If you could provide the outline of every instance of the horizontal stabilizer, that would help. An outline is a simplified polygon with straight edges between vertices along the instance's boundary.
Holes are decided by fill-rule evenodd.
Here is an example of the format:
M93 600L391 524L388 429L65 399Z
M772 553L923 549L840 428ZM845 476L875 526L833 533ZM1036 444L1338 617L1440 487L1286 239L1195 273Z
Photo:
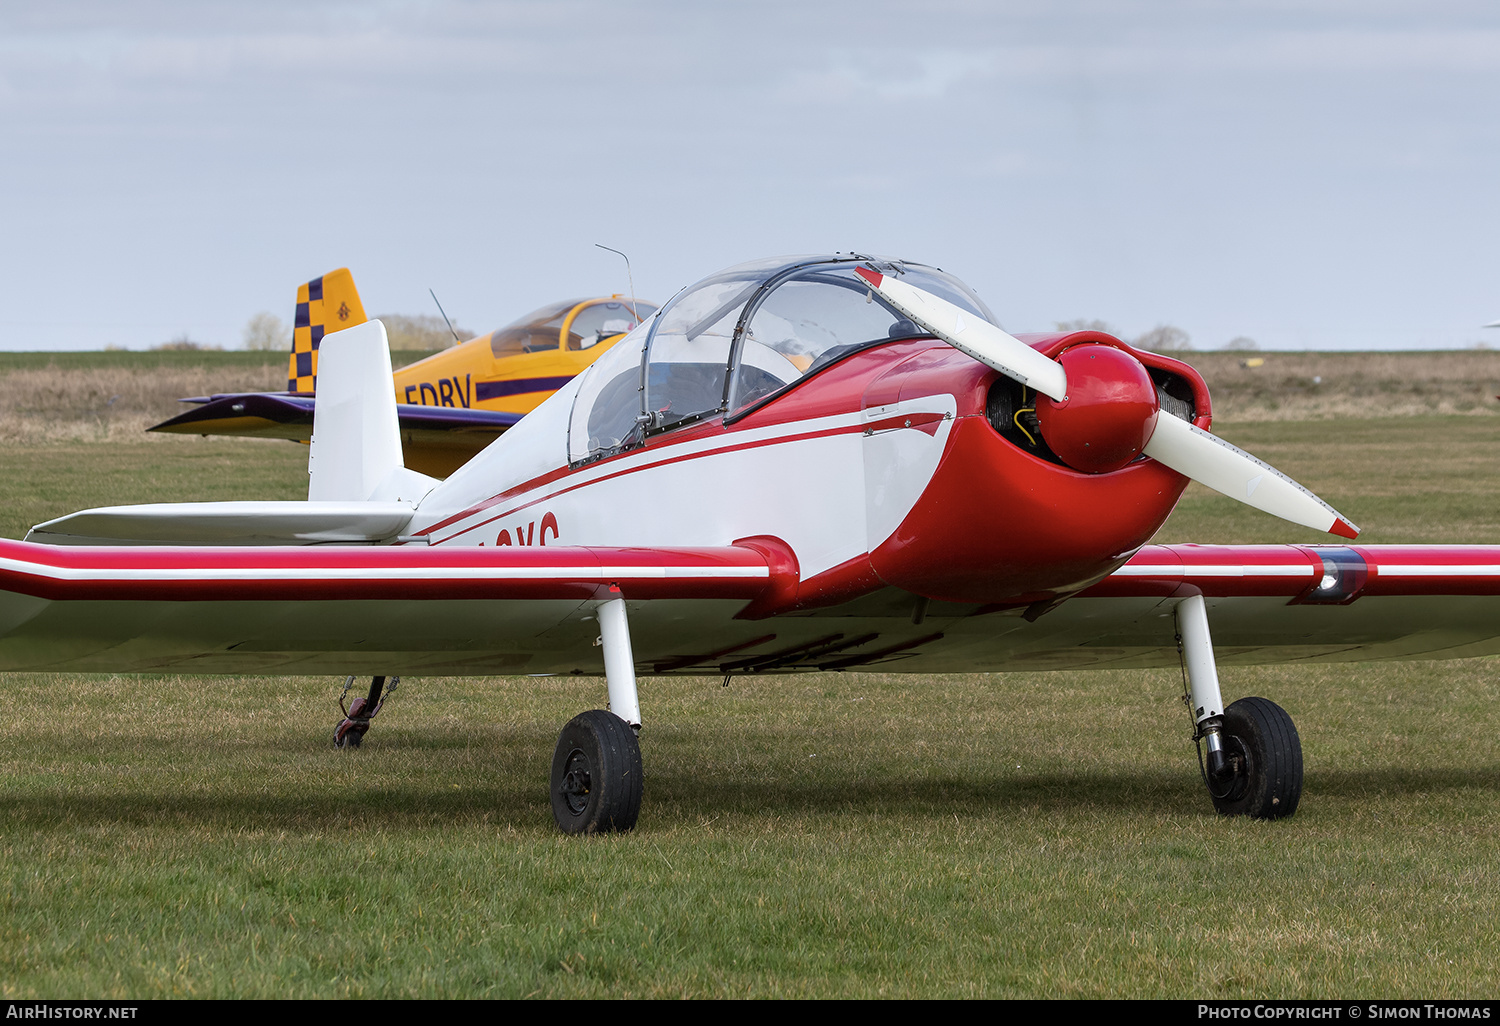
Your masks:
M143 504L89 509L34 526L25 538L32 542L65 545L298 545L336 542L349 543L390 541L398 536L413 516L414 506L408 503L372 502L233 501L221 502Z
M396 407L405 466L435 477L446 477L522 419L523 414L470 408L400 404ZM282 393L234 393L184 400L196 406L149 429L153 432L271 438L308 442L312 435L314 397Z
M227 393L181 400L195 407L147 430L170 433L285 438L301 441L311 440L315 397L283 393ZM523 414L469 408L397 404L401 432L420 431L490 432L495 436L519 422Z
M196 406L148 429L152 432L249 437L278 438L306 442L311 439L314 403L313 397L283 393L231 393L180 400Z

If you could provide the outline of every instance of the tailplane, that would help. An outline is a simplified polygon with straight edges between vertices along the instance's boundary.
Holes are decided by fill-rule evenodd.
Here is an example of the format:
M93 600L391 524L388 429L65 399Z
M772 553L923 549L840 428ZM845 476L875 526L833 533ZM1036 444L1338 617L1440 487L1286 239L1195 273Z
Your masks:
M268 545L389 542L398 539L421 501L439 482L405 467L387 338L383 324L377 319L317 340L324 359L324 382L313 403L308 501L170 503L89 509L33 527L27 537L32 542L73 545ZM225 397L244 403L247 397Z
M347 268L340 268L307 282L298 288L294 322L293 344L289 362L287 391L292 392L315 393L318 370L318 356L322 340L325 335L364 323L367 318L350 272Z

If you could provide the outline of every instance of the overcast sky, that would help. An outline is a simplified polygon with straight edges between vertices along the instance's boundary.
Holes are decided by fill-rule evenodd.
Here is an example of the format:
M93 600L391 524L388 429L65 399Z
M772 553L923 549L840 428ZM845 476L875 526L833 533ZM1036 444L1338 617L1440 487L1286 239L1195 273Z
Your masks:
M1048 330L1057 320L1100 318L1128 337L1165 322L1183 327L1201 349L1247 335L1265 348L1448 348L1500 342L1499 313L1500 5L1488 2L1158 0L1154 2L594 2L162 3L0 3L0 349L146 347L180 335L232 348L260 310L289 319L296 285L330 268L350 266L370 312L432 313L429 286L461 325L483 332L553 299L627 290L623 263L594 242L629 252L639 295L657 300L729 263L773 254L854 249L936 264L970 282L1011 331Z

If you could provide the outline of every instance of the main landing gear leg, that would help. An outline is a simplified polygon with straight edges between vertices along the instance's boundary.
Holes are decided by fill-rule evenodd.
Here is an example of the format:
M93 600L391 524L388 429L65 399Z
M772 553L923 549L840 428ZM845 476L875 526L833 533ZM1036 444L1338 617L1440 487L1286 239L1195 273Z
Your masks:
M339 704L345 718L335 728L334 739L335 748L358 748L370 726L370 722L383 706L385 699L395 692L400 682L400 677L373 676L367 697L356 697L346 709L344 701L356 678L351 675L346 680L344 690L339 699Z
M610 710L589 710L572 719L562 730L554 754L551 775L551 803L556 823L565 833L576 834L632 830L637 820L642 797L643 771L637 733L640 728L639 705L625 601L614 588L612 596L598 608Z
M1207 747L1206 761L1199 752L1204 779L1217 810L1222 814L1267 819L1285 818L1296 812L1304 780L1300 739L1290 716L1275 703L1259 697L1242 698L1224 710L1204 599L1196 594L1181 601L1176 608L1178 639L1188 682L1188 698L1195 725L1194 739Z

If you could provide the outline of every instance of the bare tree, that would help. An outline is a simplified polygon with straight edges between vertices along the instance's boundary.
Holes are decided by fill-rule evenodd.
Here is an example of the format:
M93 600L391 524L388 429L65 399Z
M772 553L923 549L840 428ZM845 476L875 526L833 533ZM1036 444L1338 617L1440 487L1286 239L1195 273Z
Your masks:
M222 347L198 342L191 339L188 334L185 332L166 342L150 347L156 351L220 351Z
M290 350L292 342L291 334L284 322L272 313L263 311L251 317L243 332L243 348L247 350L262 351L273 351Z
M1077 331L1082 330L1097 331L1109 334L1115 334L1114 329L1104 321L1095 319L1077 319L1068 321L1055 322L1055 329L1060 332Z
M416 315L382 314L377 317L385 326L391 350L440 350L456 344L453 334L441 317L433 315ZM467 340L475 336L456 324L454 329L462 340Z
M1169 325L1160 325L1135 338L1131 344L1138 348L1159 352L1184 352L1193 350L1188 333L1182 329Z
M1254 351L1258 350L1258 345L1253 339L1245 336L1240 336L1231 340L1220 348L1225 351Z

